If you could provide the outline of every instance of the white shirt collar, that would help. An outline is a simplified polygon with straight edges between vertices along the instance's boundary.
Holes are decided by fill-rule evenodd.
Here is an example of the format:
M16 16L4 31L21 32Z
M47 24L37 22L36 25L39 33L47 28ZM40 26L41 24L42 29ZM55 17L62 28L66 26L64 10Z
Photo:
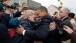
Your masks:
M66 18L68 17L65 17L60 20L62 21Z

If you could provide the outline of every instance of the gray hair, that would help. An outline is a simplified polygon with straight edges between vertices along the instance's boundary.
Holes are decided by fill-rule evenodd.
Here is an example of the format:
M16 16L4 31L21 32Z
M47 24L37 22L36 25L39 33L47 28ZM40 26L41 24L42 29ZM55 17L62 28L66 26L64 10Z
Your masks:
M26 10L23 15L23 17L24 19L28 17L30 15L34 15L35 13L35 11L31 10Z
M64 10L68 13L70 13L70 10L68 8L64 7Z

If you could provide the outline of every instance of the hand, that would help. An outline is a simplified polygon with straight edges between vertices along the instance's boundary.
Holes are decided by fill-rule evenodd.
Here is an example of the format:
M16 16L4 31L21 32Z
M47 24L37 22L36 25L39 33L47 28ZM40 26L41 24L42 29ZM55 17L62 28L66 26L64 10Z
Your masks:
M5 4L10 6L11 8L12 3L10 1L6 1Z
M73 30L67 26L63 26L65 27L63 28L67 33L72 34Z
M21 26L16 29L17 34L22 34L22 33L24 30L24 28L20 25Z
M22 14L23 11L28 9L28 7L24 6L26 7L19 8L19 12L21 12Z
M24 17L22 14L18 19L18 20L22 20Z
M73 30L76 31L76 27L74 27Z
M52 31L56 29L56 25L55 22L51 22L53 23L50 23L50 31Z
M65 41L61 41L61 43L67 43Z
M34 43L44 43L41 41L34 41Z

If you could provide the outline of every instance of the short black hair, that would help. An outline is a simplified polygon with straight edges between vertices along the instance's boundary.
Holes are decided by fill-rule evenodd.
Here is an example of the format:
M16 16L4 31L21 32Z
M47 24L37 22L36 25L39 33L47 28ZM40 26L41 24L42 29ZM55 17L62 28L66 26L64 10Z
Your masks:
M39 10L44 11L45 10L47 14L48 12L48 11L46 7L42 6L41 6L38 8L36 9Z
M75 14L73 13L69 13L68 16L72 18L74 18Z

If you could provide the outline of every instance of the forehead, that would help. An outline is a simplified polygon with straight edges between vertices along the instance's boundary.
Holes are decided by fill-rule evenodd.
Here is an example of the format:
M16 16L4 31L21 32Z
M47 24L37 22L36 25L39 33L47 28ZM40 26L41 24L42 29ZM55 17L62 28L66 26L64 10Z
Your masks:
M39 9L37 9L36 12L41 12L41 10Z
M64 11L64 8L61 8L60 11Z
M64 8L61 8L60 10L61 12L65 12Z

